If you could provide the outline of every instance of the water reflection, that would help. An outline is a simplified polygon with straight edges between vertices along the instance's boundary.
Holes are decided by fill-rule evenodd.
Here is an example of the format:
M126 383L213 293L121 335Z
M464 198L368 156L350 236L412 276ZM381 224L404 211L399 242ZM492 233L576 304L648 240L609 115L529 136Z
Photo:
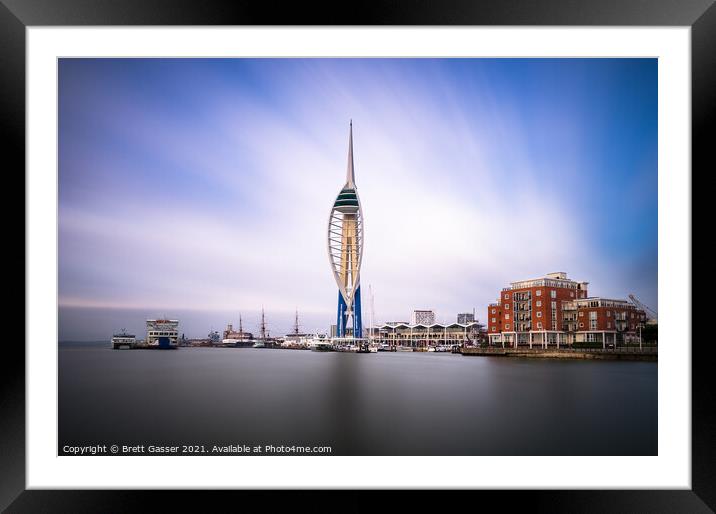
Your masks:
M130 444L166 444L331 445L335 454L352 455L655 455L657 451L657 363L530 360L466 357L448 354L406 353L352 354L260 349L195 348L172 351L111 351L103 346L60 346L59 436L61 444L83 444L107 441Z

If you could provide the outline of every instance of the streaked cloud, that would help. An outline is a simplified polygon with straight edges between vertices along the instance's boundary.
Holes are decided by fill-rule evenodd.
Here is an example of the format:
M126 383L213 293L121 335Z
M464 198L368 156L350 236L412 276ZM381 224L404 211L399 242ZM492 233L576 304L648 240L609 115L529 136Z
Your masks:
M474 307L481 318L487 303L510 281L558 270L591 282L593 293L620 297L631 291L656 306L656 63L649 60L235 60L73 60L60 63L60 304L66 307L221 312L256 312L263 306L273 313L278 333L289 328L296 307L316 324L333 322L337 292L327 261L325 235L328 212L345 176L348 119L354 119L356 179L366 219L366 243L361 283L374 288L376 320L407 319L412 308L433 307L444 321ZM208 329L195 320L186 335L204 335ZM68 334L81 334L81 327L64 325Z

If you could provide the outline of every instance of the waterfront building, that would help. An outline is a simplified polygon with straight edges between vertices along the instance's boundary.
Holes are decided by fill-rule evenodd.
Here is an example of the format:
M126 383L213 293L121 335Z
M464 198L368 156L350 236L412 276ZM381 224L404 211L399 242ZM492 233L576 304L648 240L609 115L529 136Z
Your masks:
M463 324L469 323L475 321L475 316L474 309L472 313L458 313L457 316L457 322Z
M353 150L352 121L350 121L348 159L346 181L335 201L329 215L327 237L329 261L339 290L338 295L336 338L362 338L360 279L360 271L363 249L363 215L355 181Z
M428 324L398 323L386 323L378 327L377 343L389 345L395 347L426 348L430 347L459 346L476 342L479 338L482 325L476 322L471 322L464 324L457 323L449 324L432 323Z
M178 327L179 321L168 319L146 319L146 332L147 330L146 343L150 346L175 347L178 345Z
M639 330L646 323L646 314L632 303L626 300L609 299L597 297L590 297L565 303L565 313L571 310L572 313L576 312L576 321L574 316L570 316L569 320L565 320L565 328L571 328L575 335L575 342L601 342L607 345L618 343L630 343L639 342Z
M435 315L434 311L430 310L414 310L411 315L411 324L416 325L420 324L423 325L430 325L435 323Z
M488 320L487 329L490 344L512 347L537 344L543 346L589 342L602 343L603 347L636 340L639 327L645 320L644 312L628 301L589 297L587 287L589 283L570 280L564 272L548 273L540 278L514 282L502 290L497 302L490 304L487 311Z

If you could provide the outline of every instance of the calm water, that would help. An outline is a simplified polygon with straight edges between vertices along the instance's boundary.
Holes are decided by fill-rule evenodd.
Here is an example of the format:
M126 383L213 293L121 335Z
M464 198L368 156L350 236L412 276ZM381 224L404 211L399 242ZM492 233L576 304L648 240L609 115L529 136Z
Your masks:
M59 345L59 446L98 444L222 444L331 446L335 455L657 455L657 363L642 362L528 360L494 357L472 357L435 353L402 353L354 354L260 349L182 348L175 351L113 351L105 345Z

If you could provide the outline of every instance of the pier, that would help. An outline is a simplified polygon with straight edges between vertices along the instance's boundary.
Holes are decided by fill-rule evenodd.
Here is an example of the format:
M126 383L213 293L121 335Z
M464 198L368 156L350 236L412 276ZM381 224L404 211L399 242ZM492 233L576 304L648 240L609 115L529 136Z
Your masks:
M460 349L459 354L466 356L497 356L531 358L572 359L597 360L620 360L643 361L658 361L658 350L656 346L650 347L623 347L602 349L602 348L514 348L498 348L464 347Z

